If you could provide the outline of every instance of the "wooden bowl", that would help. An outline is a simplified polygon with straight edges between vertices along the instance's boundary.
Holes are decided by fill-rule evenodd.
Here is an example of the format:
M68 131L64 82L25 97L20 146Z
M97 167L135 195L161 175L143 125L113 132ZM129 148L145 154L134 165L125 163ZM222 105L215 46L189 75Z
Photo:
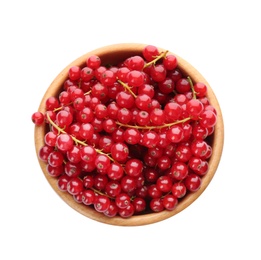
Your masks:
M204 77L191 65L186 61L174 53L178 60L178 68L182 71L185 76L189 75L193 82L204 82L208 87L208 92L207 96L211 103L215 108L217 112L217 121L212 139L212 146L213 152L209 162L209 171L202 179L201 187L198 191L189 194L179 202L176 208L172 211L165 210L158 213L151 213L133 216L129 218L116 217L110 218L83 204L76 203L72 196L69 193L60 191L57 185L57 180L49 175L46 170L46 164L42 161L38 159L43 173L51 186L64 202L65 202L73 209L85 216L96 221L112 225L125 226L137 226L155 223L169 218L180 212L186 208L191 204L199 197L209 184L213 177L216 171L220 161L222 153L224 137L224 129L222 115L218 101L212 89ZM63 83L66 79L68 75L68 70L71 66L76 65L80 66L84 65L87 58L88 57L95 54L100 57L104 64L116 64L124 59L133 55L141 55L143 49L146 45L144 44L128 43L118 44L102 47L85 54L74 61L62 70L60 74L56 77L47 90L42 99L38 111L45 112L45 102L48 97L53 96L57 96L62 87ZM44 144L45 126L35 126L35 145L37 156L39 150ZM161 51L166 51L161 48L158 49Z

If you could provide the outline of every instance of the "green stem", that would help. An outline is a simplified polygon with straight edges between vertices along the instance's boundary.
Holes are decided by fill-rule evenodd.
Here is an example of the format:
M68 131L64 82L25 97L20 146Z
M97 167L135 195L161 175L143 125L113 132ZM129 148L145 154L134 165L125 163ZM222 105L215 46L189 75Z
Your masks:
M55 112L60 110L64 107L62 106L59 107L54 109L53 112ZM89 92L84 93L85 96L91 93L91 90L87 91ZM67 105L69 105L73 104L73 102L71 102Z
M190 77L188 75L187 79L189 82L193 96L193 99L196 99L196 94L193 83Z
M131 89L127 84L120 80L117 80L125 89L129 91L134 98L137 98L137 96Z
M49 122L53 127L57 129L59 133L60 133L69 134L53 122L48 113L47 114L47 118ZM71 137L77 145L80 144L84 146L85 146L89 145L87 144L83 141L79 140L72 135L70 135ZM115 161L112 157L107 154L103 152L101 151L103 150L97 149L95 147L95 151L100 154L105 155L112 161L114 162Z
M163 52L159 55L153 60L145 64L143 68L149 67L150 65L154 64L159 60L162 58L166 57L166 56L168 52L168 50L164 52Z
M152 129L158 129L167 128L177 124L184 123L190 120L192 118L188 117L181 120L178 120L174 122L158 126L149 125L147 126L143 126L133 125L123 124L117 121L116 124L120 126L128 128L143 129L151 130Z

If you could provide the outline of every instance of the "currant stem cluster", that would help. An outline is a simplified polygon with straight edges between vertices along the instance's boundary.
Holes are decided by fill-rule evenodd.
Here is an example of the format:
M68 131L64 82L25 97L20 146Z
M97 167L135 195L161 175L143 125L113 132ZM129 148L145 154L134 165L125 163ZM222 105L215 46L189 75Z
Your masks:
M58 130L59 134L61 133L68 134L68 133L61 128L56 124L55 123L50 117L48 113L47 114L47 118L49 122L54 128ZM70 135L73 140L76 144L77 145L81 144L79 145L87 146L87 144L83 141L80 140L76 138L72 135ZM106 153L102 152L102 150L95 148L94 148L96 152L100 154L105 155L112 161L114 162L114 159Z

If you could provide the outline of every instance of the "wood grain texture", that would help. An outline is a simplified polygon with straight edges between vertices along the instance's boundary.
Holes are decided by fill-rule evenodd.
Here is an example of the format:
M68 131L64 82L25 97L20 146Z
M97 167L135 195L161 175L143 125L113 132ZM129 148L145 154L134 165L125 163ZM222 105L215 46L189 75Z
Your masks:
M172 53L177 57L180 70L186 75L190 76L193 82L204 82L208 87L208 98L217 111L217 121L212 141L213 154L209 162L209 170L206 176L202 177L202 183L201 187L197 192L187 195L178 205L173 211L166 211L135 216L125 219L119 217L109 218L84 205L76 203L71 195L65 192L60 191L57 186L57 180L49 175L46 170L46 164L38 159L41 169L47 180L52 188L64 202L68 204L73 209L85 216L96 221L112 225L125 226L135 226L151 224L170 218L183 210L193 203L203 192L207 187L214 176L218 167L222 153L224 141L224 128L222 114L218 101L214 93L209 84L203 76L190 64L176 54ZM98 55L102 60L104 64L116 64L124 59L133 55L141 55L142 51L146 44L132 43L123 43L102 47L87 53L74 61L63 69L50 85L42 99L38 111L45 112L45 102L48 97L57 95L62 87L63 83L67 77L69 68L74 65L83 66L87 58L92 55ZM38 152L44 144L45 126L36 126L34 136L36 153L38 158ZM166 50L159 48L161 52Z

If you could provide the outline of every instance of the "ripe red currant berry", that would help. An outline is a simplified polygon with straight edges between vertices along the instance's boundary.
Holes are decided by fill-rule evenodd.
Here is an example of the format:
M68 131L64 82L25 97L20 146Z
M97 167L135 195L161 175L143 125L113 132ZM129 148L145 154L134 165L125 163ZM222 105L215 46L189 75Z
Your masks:
M163 94L169 94L173 92L175 87L174 82L171 78L166 77L163 81L161 81L158 83L159 89Z
M144 198L139 197L135 197L132 202L132 203L134 207L135 213L139 213L145 211L146 207L146 202Z
M151 101L152 101L150 97L149 96L145 94L140 94L142 95L138 95L135 100L135 104L137 108L143 111L149 111L151 107Z
M171 190L172 194L179 199L185 196L187 191L185 184L182 182L176 182L178 183L174 183Z
M132 70L128 73L127 78L127 82L129 86L134 87L139 87L143 85L144 83L144 74L140 71L136 70Z
M191 150L193 155L197 157L201 158L205 156L208 150L208 144L203 140L194 140L191 144Z
M118 208L123 209L127 207L127 206L131 204L130 196L128 194L124 193L120 193L120 194L116 196L115 201L116 205Z
M85 66L87 67L84 67L81 71L81 77L82 81L87 82L89 82L92 78L93 80L94 74L94 70L92 68Z
M169 140L173 143L178 143L182 140L183 136L183 130L180 125L175 125L173 126L169 128L171 129L167 130L166 135L168 139Z
M102 84L99 82L97 82L97 83L93 85L92 90L92 96L97 98L98 100L102 100L106 99L106 98L108 94L108 88L107 86ZM104 80L105 82L105 79Z
M148 84L144 84L138 88L138 95L145 94L149 96L151 98L155 97L154 96L154 87L152 85Z
M60 106L58 98L52 96L48 98L47 99L45 102L45 106L46 110L50 110L51 111L59 107Z
M116 81L116 77L115 73L111 70L107 69L109 70L104 71L101 75L100 80L103 85L108 87L109 86L113 86Z
M158 168L161 170L166 170L171 167L171 158L170 160L169 156L165 155L160 156L157 160L157 164L156 162Z
M66 162L64 169L65 174L66 174L70 177L78 177L80 174L82 169L81 168L80 164L70 163L72 162Z
M94 179L93 175L87 175L83 177L83 184L85 189L89 189L93 187L94 183Z
M118 69L116 75L118 79L124 82L127 82L127 76L130 71L131 70L127 67L122 67Z
M150 183L155 183L159 176L159 172L154 168L148 168L150 167L144 169L144 176L146 181ZM155 159L154 160L155 162Z
M111 147L112 146L114 142L112 137L109 135L102 135L99 140L99 148L102 149L103 152L106 153L110 153Z
M94 207L97 212L106 212L104 211L108 210L110 204L110 200L107 196L98 194L99 195L96 195L94 202Z
M117 126L115 120L113 120L109 118L107 119L105 119L102 123L102 127L104 131L110 134L114 132L117 128Z
M109 196L114 198L121 193L121 186L119 182L117 181L109 181L106 185L105 189L105 193Z
M148 45L143 49L142 54L145 59L145 60L149 62L153 60L159 55L159 51L158 48L152 45Z
M186 110L189 116L191 116L193 118L197 119L199 115L200 115L204 108L203 104L197 99L192 99L188 101L186 105Z
M127 193L130 194L137 188L137 181L135 177L127 175L123 176L120 182L121 182L121 185L122 191Z
M150 148L152 148L156 146L159 140L159 136L156 132L151 130L152 131L148 131L143 134L142 139L142 143L145 147Z
M132 94L129 93L125 91L120 91L116 96L116 102L119 107L127 108L128 109L132 108L135 102L135 100Z
M184 143L179 144L176 148L175 153L175 158L179 159L178 160L178 161L186 163L184 162L186 162L191 158L192 154L190 147Z
M93 69L97 69L99 68L101 64L101 60L99 56L95 55L91 55L91 56L87 58L86 63L87 66Z
M188 92L192 89L191 88L189 81L185 78L180 78L176 83L175 88L178 93L183 94Z
M47 162L48 160L48 156L49 158L50 153L54 151L54 147L51 147L47 145L45 145L41 147L38 153L38 155L39 159L43 161L43 162Z
M217 120L217 116L216 115L213 111L209 110L207 110L203 111L200 115L200 119L199 122L202 127L210 128L214 126L215 126Z
M165 80L167 73L166 69L165 68L162 64L158 64L156 65L151 67L150 70L150 74L152 79L156 82L161 82L161 81Z
M184 183L186 187L189 191L194 192L198 190L199 190L199 189L201 185L201 178L197 175L193 173L192 173L188 175L184 181Z
M82 123L80 126L79 131L79 135L82 139L86 140L90 140L93 136L94 132L94 128L92 124L90 123Z
M126 66L131 70L136 70L141 71L143 68L145 63L143 58L140 56L134 55L136 56L133 56L129 58L125 61Z
M127 218L131 217L134 213L135 210L133 204L129 204L128 206L124 208L120 208L118 211L118 214L123 218Z
M110 205L108 209L102 213L104 214L104 215L111 218L116 216L118 213L118 207L117 207L115 202L111 200L110 203Z
M67 191L67 187L68 183L69 182L71 178L67 175L65 174L61 174L63 175L59 176L57 183L58 188L62 191Z
M37 112L33 113L33 114L31 118L33 123L38 126L43 124L44 122L44 118L45 120L44 114L40 112Z
M100 119L102 119L106 117L107 117L108 113L107 108L104 104L97 104L94 109L95 116Z
M80 150L81 159L85 162L90 163L90 162L94 162L95 158L96 159L97 154L96 150L91 146L89 145L87 146L83 146Z
M195 83L193 87L194 87L194 91L196 92L196 96L199 98L202 98L206 96L207 91L207 87L204 83L198 82L196 83Z
M181 162L177 161L178 162L174 162L171 168L171 172L170 173L173 178L177 180L181 180L185 179L186 176L187 178L188 172L188 167L186 163Z
M64 152L66 152L72 149L74 145L74 142L72 138L69 134L65 133L63 133L59 135L56 140L56 145L58 149Z
M69 112L65 110L62 110L58 112L56 116L56 120L57 124L60 128L64 128L68 126L72 123L73 119L73 115Z
M104 154L97 154L97 155L94 162L98 172L103 173L107 173L107 169L109 168L110 164L110 160L108 156Z
M164 110L163 110L159 108L155 108L151 111L150 112L150 120L151 124L156 126L160 126L164 124L165 120L166 119Z
M89 189L84 189L82 192L82 200L83 204L88 205L92 205L94 203L96 195L95 194L93 190Z
M156 185L157 189L165 193L169 192L171 190L172 186L172 179L168 176L163 175L161 176L157 179Z
M107 176L107 175L99 173L97 173L96 175L95 173L94 179L94 183L93 187L98 190L101 191L103 191L105 188L109 180Z
M111 148L111 155L113 159L119 162L124 162L127 158L129 154L129 149L127 145L123 143L117 142L119 143L114 143Z
M49 164L54 167L58 167L58 166L62 165L64 158L63 154L59 151L57 150L55 150L51 152L48 157L48 164Z
M125 170L126 174L133 177L137 177L141 175L143 169L143 165L142 161L141 161L137 159L131 159L127 161L125 165Z
M69 76L68 74L70 80L74 81L78 81L76 80L80 79L81 75L81 68L78 66L73 66L71 67L70 67L68 72Z
M123 167L118 163L116 162L112 162L107 170L107 174L110 179L115 180L120 180L122 177L124 173Z
M138 129L132 128L128 128L124 131L123 138L124 136L124 141L129 144L133 145L138 144L141 138L141 134Z
M123 124L127 124L132 120L133 116L131 110L130 110L126 108L121 108L118 110L117 117L118 121Z
M140 126L145 126L149 124L150 120L150 116L148 112L146 111L142 110L138 112L135 118L136 123Z
M82 123L87 123L91 122L94 118L94 114L92 110L93 109L91 109L88 107L84 107L83 109L78 112L77 117L78 121L80 121Z
M77 177L74 177L70 179L67 185L67 191L72 195L76 195L80 193L81 191L82 193L83 187L83 183L81 179Z
M177 67L178 63L178 61L176 57L177 56L175 56L171 54L167 55L163 60L163 63L164 67L168 70L173 70Z
M53 177L58 177L64 173L64 169L63 165L57 166L59 167L54 167L49 164L47 164L46 169L49 175Z
M175 209L178 204L178 200L176 196L175 198L175 196L171 194L167 194L163 199L162 202L165 209L171 211Z
M77 139L81 139L79 132L81 124L80 122L74 122L76 123L72 123L68 128L68 134L69 134L73 137ZM58 132L57 133L58 135Z
M163 200L159 198L155 198L151 200L150 203L150 209L154 212L160 212L164 210L164 206L162 201Z
M195 124L192 129L192 135L193 135L195 139L202 139L202 140L206 138L208 135L208 129L204 127L203 127L199 124Z
M159 190L156 184L152 184L148 186L148 188L147 192L149 197L154 199L155 198L161 198L163 193L161 190Z

